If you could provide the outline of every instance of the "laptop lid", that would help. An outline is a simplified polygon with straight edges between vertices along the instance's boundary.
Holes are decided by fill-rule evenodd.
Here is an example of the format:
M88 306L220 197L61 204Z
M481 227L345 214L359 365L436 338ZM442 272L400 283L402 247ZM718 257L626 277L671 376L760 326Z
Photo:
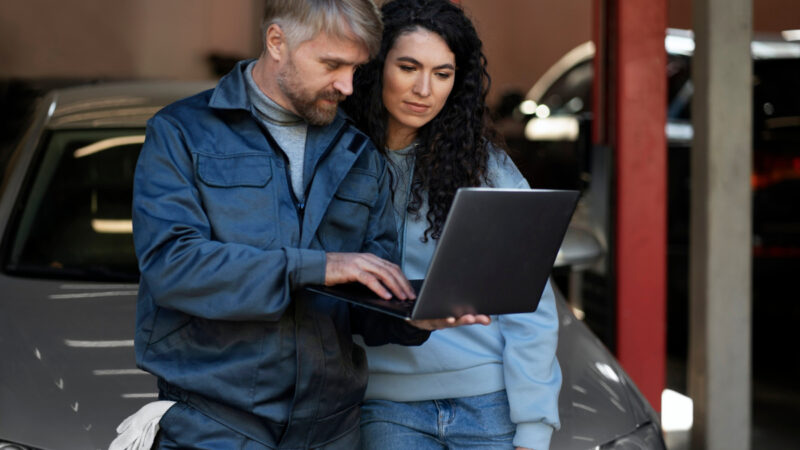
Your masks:
M414 319L437 318L467 314L502 314L531 312L536 309L577 202L578 191L480 188L463 188L458 190L430 265L412 315Z
M429 319L463 315L469 313L486 315L531 312L536 309L578 199L578 191L480 188L461 188L457 192L424 281L416 280L411 282L418 294L415 302L396 299L384 300L362 285L355 283L332 286L307 286L308 290L407 319Z

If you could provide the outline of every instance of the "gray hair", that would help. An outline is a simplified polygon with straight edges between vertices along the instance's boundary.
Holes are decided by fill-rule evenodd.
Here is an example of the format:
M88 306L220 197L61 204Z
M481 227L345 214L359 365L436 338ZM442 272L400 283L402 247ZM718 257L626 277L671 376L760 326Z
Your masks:
M265 39L267 29L273 24L280 26L287 38L287 42L290 48L312 39L320 32L344 39L352 39L353 35L366 46L371 57L377 54L381 44L382 24L379 11L373 0L266 0L264 16L262 22L262 39Z

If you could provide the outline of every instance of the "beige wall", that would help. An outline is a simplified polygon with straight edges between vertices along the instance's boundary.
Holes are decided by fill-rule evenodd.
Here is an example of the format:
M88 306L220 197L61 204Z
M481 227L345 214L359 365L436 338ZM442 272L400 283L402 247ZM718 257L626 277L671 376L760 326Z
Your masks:
M490 103L494 102L503 91L510 88L520 88L525 93L543 73L566 52L581 43L591 39L593 22L593 0L460 0L462 5L476 24L484 45L493 82L493 91L490 96ZM777 32L787 29L800 29L800 0L753 0L754 32ZM691 28L691 0L668 0L668 26L678 28Z
M0 1L0 76L42 77L63 76L67 77L95 75L122 76L131 74L136 64L135 55L136 45L132 29L139 25L130 23L137 16L133 1L110 2L99 0L78 0L69 2L69 8L65 8L66 2L40 0Z
M258 26L262 0L9 0L0 2L0 77L121 78L139 77L192 79L209 78L211 74L205 59L211 51L244 56L256 56L260 50ZM593 0L460 0L473 19L484 42L493 82L490 104L506 89L514 88L526 91L545 70L567 51L591 37ZM754 0L755 31L774 31L790 28L800 28L800 0ZM669 0L669 26L686 28L691 26L690 0Z
M483 41L493 82L489 98L490 105L494 103L501 93L509 89L517 89L525 93L542 74L567 51L591 38L592 16L592 0L462 0L461 4L473 20Z
M210 74L205 58L209 52L218 51L246 56L257 54L259 49L257 28L259 4L258 0L26 0L0 2L0 77L67 78L85 77L114 78L138 77L195 79L208 78Z
M755 32L777 32L788 29L800 29L800 1L796 0L753 0L753 28ZM669 0L668 20L671 27L682 28L691 28L691 0Z

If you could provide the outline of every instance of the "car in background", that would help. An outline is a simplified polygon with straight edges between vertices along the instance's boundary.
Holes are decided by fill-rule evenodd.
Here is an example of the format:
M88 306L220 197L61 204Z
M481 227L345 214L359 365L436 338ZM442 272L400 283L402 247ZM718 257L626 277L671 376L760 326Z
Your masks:
M800 320L800 305L790 300L798 295L794 280L800 269L800 114L800 42L789 42L779 37L760 36L752 42L753 74L753 171L751 175L753 206L753 266L754 368L758 371L768 366L778 365L800 374L800 361L776 358L770 342L793 342L792 324ZM514 159L535 187L583 189L589 206L588 226L600 234L604 243L611 240L609 223L612 186L612 151L591 145L592 95L594 45L588 41L567 53L535 83L514 112L512 132L506 135ZM694 42L691 31L670 29L664 38L667 57L666 75L668 91L666 135L667 139L668 189L667 193L668 347L670 354L681 358L687 355L688 317L689 210L690 153L693 134L691 119L691 101L694 90L690 73ZM614 306L606 283L607 268L601 265L598 270L586 270L582 299L586 322L609 345L613 344Z
M0 349L4 362L0 367L0 449L105 449L116 435L115 428L124 418L157 397L155 377L136 368L133 345L138 274L132 239L131 202L134 167L144 139L145 122L160 108L173 101L211 87L208 83L144 83L112 84L56 90L42 100L31 125L11 157L0 184ZM573 314L557 290L558 312L561 324L558 353L564 380L559 401L562 427L553 437L554 450L579 449L664 448L658 416L617 362L594 335ZM569 231L556 264L561 266L586 262L597 256L598 247L580 230Z

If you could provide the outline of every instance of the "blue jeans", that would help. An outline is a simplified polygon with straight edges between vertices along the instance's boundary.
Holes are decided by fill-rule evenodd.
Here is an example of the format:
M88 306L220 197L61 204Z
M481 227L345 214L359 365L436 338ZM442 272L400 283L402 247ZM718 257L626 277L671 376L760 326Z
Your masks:
M412 402L396 402L381 400L366 400L362 408L361 425L363 449L405 450L410 449L459 449L464 448L503 449L514 449L512 442L517 427L511 422L506 392L502 390L494 393L478 396L439 400Z

